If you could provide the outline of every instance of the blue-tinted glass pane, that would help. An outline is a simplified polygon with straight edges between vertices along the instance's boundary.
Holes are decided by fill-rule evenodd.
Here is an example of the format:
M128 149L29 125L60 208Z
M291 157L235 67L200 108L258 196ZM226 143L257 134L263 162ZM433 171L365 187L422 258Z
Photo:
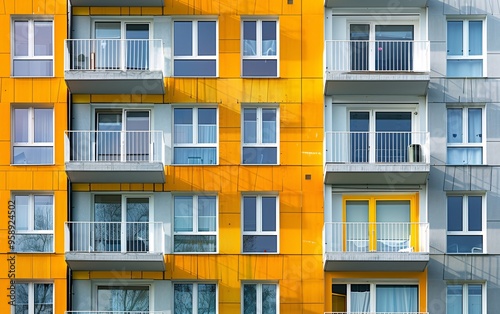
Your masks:
M252 60L248 59L243 61L243 71L242 76L247 77L277 77L277 60L273 59L269 60L270 59L260 60Z
M17 234L15 240L15 252L53 252L53 234Z
M458 236L451 235L447 235L447 253L483 253L483 235L456 235Z
M470 21L469 24L469 55L482 55L482 21Z
M483 60L447 60L447 76L452 77L482 77L483 69Z
M203 232L207 232L216 231L216 200L214 196L199 196L198 199L198 231Z
M13 76L34 77L38 77L53 76L53 60L18 60L13 61Z
M29 287L28 283L24 284L17 283L16 285L15 283L15 306L14 313L17 314L25 314L29 313Z
M14 142L17 143L27 143L28 141L29 119L28 120L29 113L29 109L14 109Z
M449 285L447 288L447 297L446 310L446 314L455 314L459 313L462 314L463 312L463 289L462 285Z
M244 216L244 223L243 230L246 231L255 231L257 230L256 225L256 197L252 197L248 196L243 198Z
M199 108L198 111L198 122L199 124L210 125L215 125L216 123L216 112L217 112L215 108Z
M480 285L474 284L469 284L468 287L468 314L479 314L483 313L482 310L482 286Z
M462 109L458 108L448 108L447 111L447 143L463 143L463 126L462 113Z
M217 133L216 116L217 112L215 108L199 108L198 111L198 143L216 143L217 139Z
M174 199L174 232L189 232L193 231L193 200L191 196L175 196Z
M246 314L257 314L257 286L254 284L247 284L243 286L243 313Z
M468 165L478 165L482 164L482 148L451 148L449 147L447 151L447 163L451 165L461 165L459 164Z
M212 165L217 163L217 151L215 147L213 148L209 147L205 148L201 147L174 147L174 164L199 164Z
M254 21L244 21L243 24L243 33L244 31L243 38L243 55L246 56L253 56L257 55L256 36L256 22Z
M53 164L53 147L14 147L13 152L13 164Z
M243 142L246 143L257 143L257 109L253 108L247 108L243 110L244 127L243 130L244 134L243 135Z
M275 56L277 53L276 29L276 22L274 21L263 21L262 24L262 55L265 56Z
M216 246L216 235L174 235L174 252L216 252L217 247Z
M53 230L53 196L49 195L35 195L34 198L34 230Z
M34 143L51 143L53 140L53 109L34 109Z
M262 197L262 231L276 231L277 226L276 225L276 198L274 197Z
M175 21L174 24L174 56L192 56L192 47L193 43L192 36L192 22L188 21Z
M277 252L277 236L275 235L263 236L243 235L243 252L262 252L273 253Z
M41 314L53 314L53 284L34 284L34 313Z
M277 147L243 147L243 164L277 164Z
M471 143L481 143L482 141L482 109L480 108L472 108L468 109L468 142Z
M216 56L216 21L199 21L198 24L198 56Z
M192 77L212 77L216 76L217 72L216 65L216 60L202 60L196 59L198 60L174 60L174 76L183 77L181 76Z
M97 22L96 24L95 22L95 27L96 39L120 39L121 37L121 23L117 22Z
M16 214L16 218L15 222L16 226L16 230L21 231L23 231L28 230L30 217L29 216L29 196L23 195L17 195L16 197L15 195Z
M263 284L262 287L262 313L265 314L275 314L277 309L277 289L276 285L272 284Z
M276 143L277 141L276 134L277 136L277 119L276 115L277 111L276 109L262 109L262 143Z
M193 143L193 125L192 110L194 109L188 108L175 108L174 111L174 143Z
M53 52L53 38L52 21L34 21L34 55L37 56L52 56Z
M468 225L469 231L482 231L482 197L480 196L469 196L468 199Z
M448 202L447 206L448 210L447 212L448 226L448 231L463 231L463 196L448 196Z
M216 284L198 284L198 314L216 314Z
M193 284L174 284L174 314L188 314L193 313L193 307L192 309L193 301Z
M15 21L14 24L14 56L28 56L29 52L28 35L28 21Z
M375 30L376 31L375 38L377 40L383 41L387 41L402 40L409 41L413 40L414 36L413 25L376 25Z
M448 21L447 26L447 50L449 56L458 56L463 55L463 21Z

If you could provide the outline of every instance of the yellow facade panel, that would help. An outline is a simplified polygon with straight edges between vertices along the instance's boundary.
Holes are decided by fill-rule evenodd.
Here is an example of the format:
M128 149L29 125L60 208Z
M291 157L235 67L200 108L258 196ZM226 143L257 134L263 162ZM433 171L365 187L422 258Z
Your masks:
M129 14L132 15L141 15L142 11L141 9L143 8L140 7L130 7L129 10Z
M52 179L53 179L53 172L49 171L37 171L35 176L34 174L33 179L33 184L32 188L35 190L41 191L52 190L54 186Z
M269 79L269 86L267 86L271 92L268 93L268 101L272 103L300 103L302 100L301 79L293 78L289 78L285 79Z
M302 254L322 254L322 233L317 231L322 230L323 226L323 213L302 213L302 219L301 217L302 225Z
M0 142L0 151L1 151L6 153L0 154L0 163L3 164L7 165L10 164L10 156L9 152L11 151L10 141L4 141ZM5 178L5 174L4 172L4 176ZM1 183L0 185L1 187Z
M323 264L323 258L322 254L317 254L315 255L302 255L302 262L301 267L302 279L307 280L323 280L324 276L324 271L322 266Z
M218 255L217 258L218 263L217 267L219 282L219 300L222 302L239 302L240 298L240 291L239 287L240 285L238 271L238 255Z
M171 264L172 270L172 280L187 280L191 279L193 280L197 279L198 259L196 255L173 255Z
M280 237L279 236L280 243L280 254L301 254L301 220L300 222L301 214L299 213L286 213L280 212L280 219L279 227Z
M90 96L90 101L93 103L124 103L122 102L128 103L132 100L130 95L101 95L93 94L91 95Z
M282 264L283 266L282 259L283 257L279 255L239 255L239 276L240 280L272 280L276 281L282 278L282 271L283 273Z
M163 8L159 7L142 7L142 15L162 15L163 12Z
M289 255L283 255L283 274L282 279L285 280L300 280L302 279L301 268L302 263L301 262L301 255L293 255L287 254Z
M209 280L220 279L220 274L218 270L221 265L219 265L218 260L216 255L197 255L198 259L197 263L198 267L196 272L198 280Z
M293 0L293 4L289 4L288 1L289 0L281 0L283 4L283 15L301 14L302 10L302 0ZM303 0L306 1L307 1L307 3L311 2L307 0Z
M302 192L300 191L295 191L285 190L280 192L279 197L280 195L280 212L283 213L296 213L301 212L302 208ZM300 189L300 185L296 187ZM286 181L285 178L284 181Z
M259 166L248 166L246 167L240 167L238 174L238 189L241 191L272 191L272 182L274 178L272 178L272 166L263 167Z
M302 107L300 103L280 103L280 124L281 132L283 132L283 129L290 127L300 127L302 119L301 113Z
M306 128L302 128L301 131L301 137L303 141L311 142L315 142L315 141L319 142L323 142L324 131L323 128L319 127L308 127Z
M91 184L85 183L75 183L70 187L72 187L72 191L77 192L83 192L90 191L90 188Z
M91 100L91 99L90 95L86 94L74 94L73 96L72 94L72 99L73 105L78 104L82 104L86 105L90 104Z
M31 267L33 268L32 272L33 276L33 278L52 278L51 268L52 266L56 267L58 265L51 265L51 256L49 255L41 254L33 257Z
M238 185L237 187L238 177L238 171L239 167L237 166L224 166L221 170L221 177L220 192L223 193L233 193L238 191Z
M302 131L301 128L289 127L285 127L281 126L280 133L280 142L300 142L301 140Z
M209 192L216 191L220 190L221 178L220 176L221 170L216 167L206 167L202 172L201 174L202 178L202 185L201 190Z
M90 8L88 7L72 7L72 11L73 15L78 16L86 16L90 14Z
M219 203L219 213L239 213L241 210L241 203L240 194L236 192L232 192L234 193L222 193L220 194L218 199Z
M122 16L126 16L130 14L130 8L128 7L121 7L120 9L120 13Z
M31 78L20 78L14 80L14 101L18 103L31 103L33 100L33 79Z
M120 8L118 7L91 7L90 10L90 14L93 15L120 15Z
M7 173L7 189L12 190L16 190L20 191L24 190L28 190L32 189L32 186L33 172L29 171L11 171Z
M0 68L0 77L6 77L10 76L10 65L9 67L10 61L10 54L9 54L5 52L0 52L0 64L2 64L2 66ZM1 41L2 37L0 34L0 39ZM4 32L0 32L1 33L6 33ZM7 38L4 40L8 40ZM6 46L8 45L4 45L2 46ZM0 86L1 89L1 85Z
M67 92L67 88L65 83L63 79L59 79L54 81L55 82L51 84L51 94L52 102L64 103L66 102Z
M219 213L219 254L239 254L241 251L241 222L241 218L240 214ZM223 241L220 239L224 239Z
M29 279L33 278L33 254L16 254L15 261L16 259L16 278L19 279Z
M71 273L74 280L89 280L90 278L90 272L88 271L75 271Z
M6 178L7 176L5 171L0 171L0 191L5 190L6 188L7 183L6 182ZM8 154L5 154L7 157L3 157L0 160L0 164L1 163L5 164L9 164L8 163ZM3 149L4 147L5 146L1 145L5 143L0 142L0 149ZM3 158L5 158L7 161L6 163L5 163L4 162ZM9 151L7 150L1 150L4 151ZM1 195L0 193L0 197L1 199ZM5 147L8 147L8 143L7 146ZM1 230L1 226L0 228ZM5 205L5 202L4 203Z
M320 165L323 160L323 156L322 152L323 148L323 142L318 141L314 142L308 142L304 141L300 144L302 144L302 150L301 157L302 165Z
M301 26L301 17L297 15L293 15L287 16L285 15L280 17L279 21L280 31L280 76L288 78L300 78L301 74L302 50L299 49L301 40L301 34L300 30Z
M302 280L301 288L302 288L303 303L311 303L324 304L324 292L323 290L324 282L321 278L320 280Z
M163 278L163 272L152 272L148 271L146 272L142 272L142 278L145 279L162 280Z
M66 295L67 297L67 284L65 279L56 280L58 279L54 280L54 292L56 296L54 299L54 313L64 313L68 310L67 300Z
M230 314L239 313L241 310L241 306L239 302L239 301L236 303L219 303L219 313L222 314ZM220 302L223 302L223 300L220 300ZM220 287L219 290L220 292Z
M2 103L6 103L6 104L14 101L14 80L13 80L9 78L2 78L0 83L1 87L0 92L0 100Z
M317 78L321 78L323 73L323 58L322 49L317 49L324 46L323 27L324 14L322 11L321 13L302 16L302 34L303 38L307 38L307 40L302 41L301 47L303 56L302 63L302 75L309 78L313 77Z
M51 270L50 268L51 274L51 278L66 278L67 272L67 267L64 254L57 254L55 255L51 255L50 258ZM58 239L62 241L65 239ZM36 266L37 265L35 261L35 268Z
M33 2L31 1L15 1L15 9L14 13L16 14L25 15L32 14L33 12Z
M222 142L220 143L219 144L219 164L222 165L230 165L239 164L241 160L241 146L240 142Z
M219 77L226 79L230 78L233 79L238 79L241 74L241 60L240 58L239 47L237 52L226 52L222 51L219 55L219 62L227 65L223 67L219 67ZM231 40L231 41L226 40L223 42L228 42L231 47L229 48L233 49L235 48L235 42ZM219 89L217 91L220 95L222 91ZM228 48L230 47L223 47ZM239 41L238 44L239 46ZM234 96L236 95L231 95Z
M91 183L91 191L116 191L120 189L120 184L118 183L113 184L101 183Z
M240 128L236 127L220 127L219 130L219 141L222 142L235 142L239 144L241 141L241 135ZM221 115L223 111L225 116L226 114L227 113L232 114L232 112L228 112L228 110L222 110L222 107L220 111L219 110L219 115ZM239 119L239 116L235 112L234 116L237 116Z
M221 48L220 46L219 51L221 52L238 52L239 54L240 48L240 30L241 20L238 15L230 14L221 14L219 20L219 36ZM236 50L228 50L222 49L223 42L234 42ZM224 6L224 3L220 3L221 10Z
M33 102L42 102L47 103L52 101L50 93L51 87L50 89L51 79L45 78L38 78L35 80L33 80Z
M280 164L283 165L300 165L304 157L302 156L301 155L301 148L303 144L304 143L298 142L281 142L280 145Z
M300 167L296 166L288 166L284 172L283 173L283 180L282 178L283 186L283 190L285 191L294 192L298 193L301 189L301 182L302 180L301 175L301 171Z
M279 285L279 293L281 305L282 306L286 304L297 304L301 302L302 298L302 290L301 285L302 281L299 279L295 280L291 280L287 279L288 280L280 280ZM283 311L283 308L281 313L290 313L287 311Z
M141 102L144 103L163 103L163 95L141 95ZM132 94L131 96L133 96Z

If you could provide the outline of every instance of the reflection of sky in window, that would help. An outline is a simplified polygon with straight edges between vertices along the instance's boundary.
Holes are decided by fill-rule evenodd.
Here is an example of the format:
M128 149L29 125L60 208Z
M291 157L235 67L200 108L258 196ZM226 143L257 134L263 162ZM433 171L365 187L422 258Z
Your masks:
M192 45L192 22L188 21L175 21L174 24L174 56L191 56L193 48Z
M243 198L244 206L244 231L256 231L256 197L245 197Z
M216 56L216 21L198 21L198 56Z
M448 231L463 231L463 223L462 219L463 215L463 210L462 206L463 204L463 200L462 196L448 196Z

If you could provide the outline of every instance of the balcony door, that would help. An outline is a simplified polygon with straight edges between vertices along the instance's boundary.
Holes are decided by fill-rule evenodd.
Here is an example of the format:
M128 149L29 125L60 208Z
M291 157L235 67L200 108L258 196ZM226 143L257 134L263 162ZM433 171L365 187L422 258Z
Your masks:
M351 111L349 115L350 141L350 161L359 163L374 162L399 163L404 162L408 162L408 147L411 143L412 137L412 112L369 111Z
M149 70L149 50L150 27L149 23L102 22L96 22L95 25L95 68L110 70L116 69L127 70Z
M149 313L150 308L149 304L150 300L149 286L139 286L128 285L124 286L97 286L97 310L107 313Z
M146 110L125 110L121 111L107 111L97 112L96 116L97 122L97 137L96 135L97 160L102 161L149 161L151 153L150 118L150 112Z
M409 71L413 70L414 44L414 25L385 25L363 24L350 24L349 34L351 43L351 71Z
M150 244L150 230L149 226L150 208L150 197L142 197L115 195L95 195L94 202L94 234L94 251L111 252L148 252Z

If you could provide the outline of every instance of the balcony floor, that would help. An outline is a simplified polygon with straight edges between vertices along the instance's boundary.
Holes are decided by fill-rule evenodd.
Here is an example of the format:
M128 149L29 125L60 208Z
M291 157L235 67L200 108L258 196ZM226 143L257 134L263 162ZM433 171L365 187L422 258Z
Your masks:
M130 70L126 71L114 70L98 70L94 71L86 70L71 70L65 72L65 80L68 87L73 94L165 94L163 74L161 71L146 71Z
M122 253L120 252L116 253L112 252L108 253L98 252L100 253L86 252L66 252L65 255L68 266L73 270L98 270L102 271L106 270L111 271L111 270L118 271L122 270L127 271L165 271L164 253Z
M66 172L71 182L76 183L165 183L165 172L163 163L157 162L76 162L66 162Z
M413 253L392 252L388 253L374 252L326 252L324 255L324 270L327 271L388 271L414 271L419 272L424 271L429 261L429 253Z
M421 96L427 94L430 77L429 73L415 72L382 72L378 71L374 72L341 72L325 71L325 95L357 95L361 94L368 95L410 95Z

